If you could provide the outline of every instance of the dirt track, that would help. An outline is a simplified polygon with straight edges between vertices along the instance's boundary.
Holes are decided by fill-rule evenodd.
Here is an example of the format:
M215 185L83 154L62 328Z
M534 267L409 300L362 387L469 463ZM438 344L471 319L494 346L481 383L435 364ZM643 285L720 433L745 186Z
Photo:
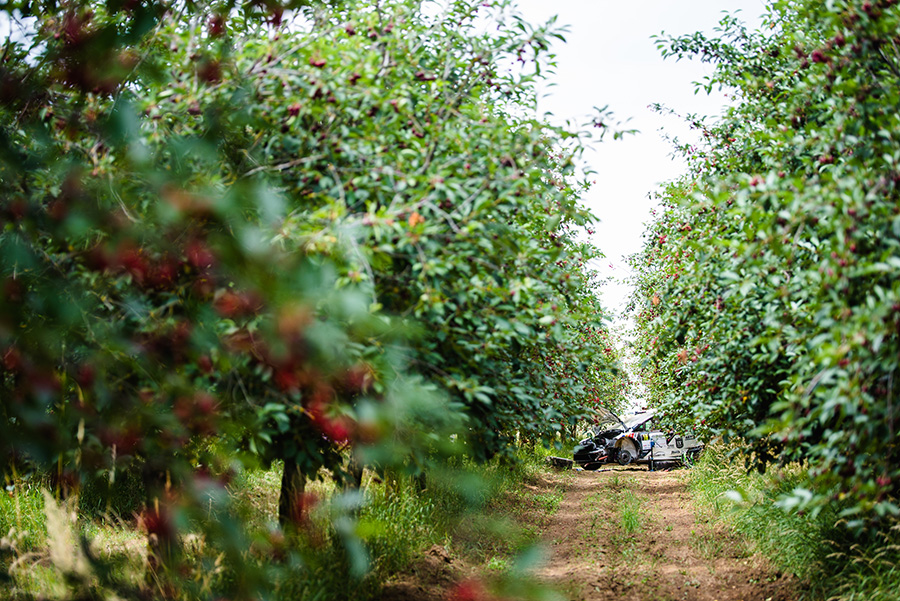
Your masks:
M710 522L697 510L687 489L684 470L651 472L645 467L612 467L597 471L545 473L523 486L533 496L565 492L556 512L549 515L525 507L520 501L506 510L516 512L515 519L541 535L547 558L533 576L569 601L607 601L625 599L632 601L794 601L796 581L783 575L723 527ZM520 598L514 594L475 594L459 584L489 578L484 567L448 553L443 547L434 546L407 572L392 580L383 591L382 601L491 601Z
M690 600L705 601L787 601L794 598L792 580L778 573L762 558L751 553L745 544L720 527L715 527L698 516L680 472L650 472L646 467L616 468L561 475L559 484L566 488L566 495L542 537L550 550L548 561L538 572L539 577L559 590L570 600L640 599L650 601Z

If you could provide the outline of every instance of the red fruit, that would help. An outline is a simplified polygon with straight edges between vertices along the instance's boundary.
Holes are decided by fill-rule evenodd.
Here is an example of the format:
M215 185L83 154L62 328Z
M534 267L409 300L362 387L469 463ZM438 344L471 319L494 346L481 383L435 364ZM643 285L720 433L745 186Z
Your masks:
M294 103L288 108L288 112L290 116L297 116L299 113L302 107L302 105L298 103Z
M170 289L178 278L179 270L179 265L175 260L170 257L164 257L156 264L151 267L148 276L148 283L155 288L164 289Z
M24 290L18 279L14 277L9 277L4 281L3 292L8 301L19 302L22 300Z
M185 249L185 253L189 263L194 267L202 272L206 271L215 265L215 255L202 240L193 240L186 245Z
M214 301L214 308L224 317L231 318L245 316L255 312L261 304L258 300L248 293L238 293L230 290L226 290L218 295Z
M488 597L483 585L479 580L468 580L457 584L450 592L449 597L450 601L485 601Z
M206 393L199 393L194 397L194 401L197 412L202 415L207 416L216 413L218 406L216 399L210 394Z
M208 26L208 30L211 37L219 37L224 33L225 29L226 17L222 14L215 14L210 20Z
M18 350L14 347L9 347L4 353L2 359L3 365L7 371L14 372L18 371L22 364L22 357Z
M182 350L189 340L193 329L191 322L184 320L177 323L170 334L170 339L176 351Z
M345 372L341 383L345 391L350 394L362 394L368 391L374 379L371 368L367 364L361 363L351 368Z
M22 198L11 201L5 209L9 217L13 221L19 221L28 213L28 205Z
M117 259L122 268L131 275L134 281L139 285L143 284L146 278L149 267L144 254L143 249L135 247L127 242L119 251Z
M47 205L47 214L53 221L62 221L68 213L68 206L64 199L58 198Z
M273 27L279 27L283 21L283 17L284 7L277 5L271 9L270 17L269 20Z
M88 388L92 387L95 380L95 369L90 365L85 364L80 367L75 377L76 382L83 388Z
M197 359L197 363L198 367L203 373L210 374L213 372L213 363L208 355L203 355Z
M219 62L214 60L205 60L199 67L197 71L198 77L202 80L208 83L215 83L221 81L222 77L222 70Z
M275 370L273 379L275 383L282 391L289 392L293 392L299 390L300 384L300 380L296 370L290 367L283 367Z
M318 422L318 424L324 435L336 442L346 442L350 437L354 424L349 418L342 416L332 419L324 419Z
M318 57L311 57L308 63L312 66L319 68L326 66L327 62L325 59Z
M160 542L170 541L174 541L176 536L176 531L173 520L166 508L162 505L158 505L154 508L145 510L141 515L139 519L139 523L142 529L146 531L148 535L155 535Z
M355 423L349 417L342 415L332 415L328 414L328 408L333 397L333 392L328 386L320 386L313 394L308 409L314 423L326 437L336 442L347 442L355 428Z
M175 415L187 429L196 434L202 434L209 435L215 433L214 422L218 407L215 397L205 392L198 392L192 397L181 397L175 403L173 409Z
M209 278L203 277L196 280L192 285L193 294L202 299L207 299L214 295L215 289L215 282Z

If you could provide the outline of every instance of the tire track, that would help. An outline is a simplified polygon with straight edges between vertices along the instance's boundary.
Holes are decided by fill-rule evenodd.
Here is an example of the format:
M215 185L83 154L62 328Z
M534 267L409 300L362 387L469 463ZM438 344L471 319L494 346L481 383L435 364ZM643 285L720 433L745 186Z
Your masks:
M583 601L624 598L648 601L790 601L795 598L793 579L780 573L724 528L699 519L686 485L678 472L650 472L645 468L623 468L615 467L592 472L577 472L570 477L560 478L560 484L566 487L566 494L543 536L550 554L548 561L537 573L539 578L562 591L569 599Z

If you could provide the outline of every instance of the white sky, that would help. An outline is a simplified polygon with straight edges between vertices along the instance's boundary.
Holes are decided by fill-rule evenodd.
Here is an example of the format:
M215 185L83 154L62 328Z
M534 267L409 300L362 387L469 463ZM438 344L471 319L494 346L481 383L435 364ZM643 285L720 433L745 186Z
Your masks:
M683 173L683 162L671 158L671 146L660 136L660 127L684 140L690 136L688 128L675 117L661 117L648 108L653 103L661 103L681 114L719 114L726 99L722 96L695 95L693 83L711 73L711 67L697 61L662 59L650 35L662 33L678 35L702 31L710 33L726 11L741 10L740 17L755 28L765 10L765 0L518 0L519 10L530 23L541 23L558 14L557 25L568 25L567 42L553 45L557 56L556 72L539 105L539 112L553 112L555 120L571 119L584 124L595 106L609 105L617 121L631 118L624 128L639 129L639 133L614 142L611 137L586 154L587 166L596 172L596 184L583 201L600 219L592 240L608 257L600 267L602 276L613 276L617 281L602 288L603 303L620 319L631 289L622 282L629 274L623 257L641 250L641 236L655 202L647 197L662 183Z

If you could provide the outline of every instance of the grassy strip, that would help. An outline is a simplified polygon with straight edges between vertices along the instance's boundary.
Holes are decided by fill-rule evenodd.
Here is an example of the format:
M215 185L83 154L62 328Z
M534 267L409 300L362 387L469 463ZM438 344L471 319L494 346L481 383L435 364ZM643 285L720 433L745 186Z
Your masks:
M341 514L341 504L359 502L341 492L329 478L307 484L307 494L311 500L309 519L296 541L288 542L289 555L269 555L283 546L276 522L280 468L242 472L233 482L230 490L248 527L262 536L259 548L247 549L262 561L289 562L291 569L280 570L276 598L305 600L337 598L379 599L382 585L396 574L410 570L429 548L440 547L448 555L496 577L496 586L509 592L526 581L525 570L538 556L533 549L540 535L541 523L556 511L564 493L560 490L534 489L543 466L544 455L537 453L522 457L519 462L478 465L460 460L457 465L429 472L424 492L410 477L368 474L363 502L355 512ZM0 599L66 598L65 578L52 561L54 541L47 534L47 520L40 484L17 482L0 496L0 537L5 539L0 552L0 571L12 577L0 590ZM95 553L135 586L143 585L146 541L133 517L122 519L101 515L92 507L82 508L71 528L87 536ZM188 561L197 583L197 596L213 596L221 579L235 576L206 568L214 550L205 548L203 541L189 534L185 538ZM362 560L369 568L364 578L347 577ZM350 527L358 538L348 538L341 527ZM528 514L527 524L508 518ZM538 594L515 594L520 598L543 598ZM341 515L352 515L356 522L341 521Z
M827 599L831 601L895 601L900 587L900 523L886 524L880 529L855 537L844 527L839 515L840 507L834 505L815 516L784 510L775 504L778 500L798 487L807 485L806 471L800 466L794 465L779 469L771 469L765 474L747 473L740 458L730 457L725 447L713 445L704 450L704 455L688 476L690 490L708 517L723 522L737 534L749 541L783 571L793 573L806 583L802 599Z

